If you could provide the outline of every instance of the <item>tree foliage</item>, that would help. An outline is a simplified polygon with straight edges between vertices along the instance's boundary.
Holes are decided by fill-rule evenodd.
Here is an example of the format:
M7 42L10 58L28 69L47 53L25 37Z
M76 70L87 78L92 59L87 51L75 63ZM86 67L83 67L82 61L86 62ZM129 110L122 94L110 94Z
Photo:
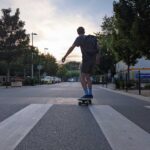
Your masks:
M114 32L113 37L113 43L114 49L117 53L119 58L125 62L128 66L128 67L135 64L138 57L140 57L140 53L139 52L135 47L135 43L133 42L132 29L135 18L135 16L134 11L130 2L129 4L127 0L120 0L119 2L115 2L114 5L114 10L115 16L114 14L115 20L115 24L116 32Z
M80 63L75 61L69 61L71 62L67 62L67 63L63 65L65 66L67 70L72 70L70 71L75 70L79 70L79 67Z
M113 5L114 9L115 27L115 31L113 34L113 45L114 49L117 53L120 59L121 60L122 60L127 64L128 68L128 80L129 78L129 69L131 65L135 65L137 61L137 57L138 58L145 56L150 59L150 44L149 40L150 30L150 1L144 0L118 0L120 1L115 1Z
M127 65L134 65L136 62L136 58L140 57L145 56L148 58L150 57L150 44L149 40L150 30L150 1L144 0L119 0L119 2L114 2L114 9L115 25L116 31L117 31L114 36L114 45L117 52L120 56L125 61ZM128 55L124 57L120 54L126 54ZM118 51L120 51L121 49L122 53Z
M150 30L150 1L148 0L133 0L133 1L129 3L132 3L132 7L135 13L135 19L132 28L133 41L135 42L135 46L137 50L139 50L141 55L146 56L149 60L150 58L150 44L149 40Z
M42 65L42 68L41 73L46 73L49 75L56 75L58 67L55 57L49 54L45 55L44 54L40 54L38 48L29 45L29 34L26 34L26 30L24 28L25 22L21 21L19 17L20 13L19 9L16 9L15 13L11 15L11 9L2 9L2 16L0 19L0 66L6 66L7 70L7 75L11 74L13 76L22 76L26 77L27 76L31 76L31 64L35 65L34 66L34 70L35 76L38 76L39 72L38 68L37 67L38 65ZM0 67L0 74L6 74L6 69L4 69ZM7 77L8 79L9 81L9 77ZM33 60L32 58L33 55Z
M17 59L15 58L22 54L22 52L21 50L27 46L29 42L29 38L27 34L25 32L27 31L24 29L23 28L25 24L24 22L20 20L19 15L20 14L19 9L16 9L16 11L14 15L11 15L11 9L2 9L2 16L0 20L0 59L8 62L9 63Z
M42 71L46 72L48 75L56 75L58 69L58 65L56 61L55 57L51 56L53 55L48 54L47 55L43 55L39 56L40 62L39 60L39 65L40 63L43 67Z
M10 64L14 61L21 55L23 51L22 50L27 46L29 42L29 38L27 34L26 35L26 31L24 28L25 23L22 21L21 21L19 17L20 13L19 9L16 9L16 11L14 15L11 15L11 9L2 9L2 16L0 20L0 58L1 62L2 60L6 62L7 64L8 72L7 70L8 78L9 81L9 74Z
M66 79L67 71L66 67L63 65L59 65L58 67L57 76L59 77L63 80L65 80Z
M108 73L108 71L111 71L112 74L116 73L114 71L114 67L116 63L116 58L115 53L113 49L112 42L112 35L114 31L114 19L113 17L109 17L105 16L103 20L103 22L101 26L102 30L102 33L98 33L96 34L98 38L98 40L100 47L100 65L96 67L95 71L95 75L97 71L98 73L103 74Z
M75 61L69 61L71 62L66 62L68 63L64 64L64 68L65 67L67 71L66 76L68 78L79 78L80 72L80 63Z

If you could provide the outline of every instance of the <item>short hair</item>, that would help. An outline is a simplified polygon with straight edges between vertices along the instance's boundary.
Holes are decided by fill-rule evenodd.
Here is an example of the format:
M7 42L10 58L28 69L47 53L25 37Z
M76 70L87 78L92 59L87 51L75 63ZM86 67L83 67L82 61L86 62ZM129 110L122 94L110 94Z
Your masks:
M85 33L85 29L83 27L79 27L77 28L77 32L80 36L80 34L84 34Z

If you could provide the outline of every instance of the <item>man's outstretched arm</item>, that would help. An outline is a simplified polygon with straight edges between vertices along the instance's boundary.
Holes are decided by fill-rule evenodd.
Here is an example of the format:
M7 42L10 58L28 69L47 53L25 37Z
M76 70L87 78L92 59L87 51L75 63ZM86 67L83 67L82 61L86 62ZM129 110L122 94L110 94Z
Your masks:
M62 62L65 62L67 56L72 52L75 47L75 45L72 45L68 50L64 57L62 58Z

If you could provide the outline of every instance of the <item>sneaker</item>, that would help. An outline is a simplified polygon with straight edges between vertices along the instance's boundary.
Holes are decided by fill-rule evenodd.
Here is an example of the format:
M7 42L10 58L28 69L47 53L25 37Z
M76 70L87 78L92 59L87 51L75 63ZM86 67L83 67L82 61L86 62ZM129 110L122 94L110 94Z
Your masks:
M80 98L78 99L80 100L84 100L89 99L89 95L85 95Z
M93 95L87 95L87 98L92 99L93 99Z

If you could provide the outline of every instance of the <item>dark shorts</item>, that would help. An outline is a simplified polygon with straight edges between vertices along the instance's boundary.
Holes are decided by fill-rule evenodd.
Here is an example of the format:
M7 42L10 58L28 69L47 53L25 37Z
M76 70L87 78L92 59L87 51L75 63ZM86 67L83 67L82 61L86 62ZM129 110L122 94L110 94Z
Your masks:
M81 73L92 74L93 72L93 70L95 66L95 62L91 61L87 62L89 61L85 62L82 62L81 66L80 70L81 68Z

